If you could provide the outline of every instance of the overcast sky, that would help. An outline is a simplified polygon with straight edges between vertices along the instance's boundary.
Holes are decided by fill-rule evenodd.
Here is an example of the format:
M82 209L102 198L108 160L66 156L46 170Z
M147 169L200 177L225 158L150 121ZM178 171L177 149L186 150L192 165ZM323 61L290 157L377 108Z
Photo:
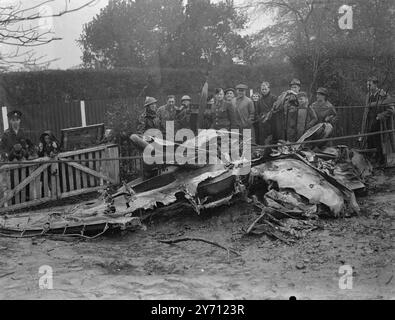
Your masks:
M80 35L84 24L92 20L93 17L101 11L99 10L108 4L109 0L96 0L95 3L78 11L55 18L51 21L45 23L51 24L56 37L60 37L62 39L40 47L34 48L38 56L46 55L48 60L59 59L51 64L50 69L66 69L75 67L81 64L81 58L82 52L76 42ZM47 4L54 13L64 10L66 3L69 8L75 8L80 6L89 0L54 0ZM271 20L267 17L257 18L255 16L251 29L255 31L265 25ZM36 4L42 3L45 0L0 0L2 4L6 2L21 2L22 6L27 6L31 7ZM9 49L3 45L0 49L3 52ZM235 0L236 5L246 0Z

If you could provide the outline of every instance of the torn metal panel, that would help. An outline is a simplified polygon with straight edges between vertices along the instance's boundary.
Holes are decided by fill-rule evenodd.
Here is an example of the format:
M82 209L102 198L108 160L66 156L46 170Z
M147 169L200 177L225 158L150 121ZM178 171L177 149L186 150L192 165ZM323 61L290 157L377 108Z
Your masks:
M251 173L252 176L262 177L266 182L275 181L280 189L280 190L291 189L300 195L308 199L311 204L317 204L321 203L327 206L336 217L344 210L345 206L344 198L341 192L313 169L307 165L302 161L294 159L277 159L279 160L270 161L256 166L252 168Z
M277 191L273 189L265 194L264 198L267 206L271 208L275 209L289 216L300 218L311 218L316 216L318 209L316 204L309 204L308 200L302 199L302 197L294 192L288 190L284 191Z

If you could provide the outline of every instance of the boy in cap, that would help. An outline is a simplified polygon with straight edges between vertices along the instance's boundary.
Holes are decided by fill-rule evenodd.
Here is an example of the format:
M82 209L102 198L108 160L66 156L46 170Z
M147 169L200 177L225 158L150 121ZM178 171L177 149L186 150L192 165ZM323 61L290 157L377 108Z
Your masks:
M54 135L51 131L45 131L40 137L40 142L38 148L38 156L41 157L51 157L51 158L58 154L60 150L59 149L60 144Z
M6 160L11 161L15 160L20 161L26 159L26 160L33 156L35 152L33 143L27 138L25 134L21 128L21 122L22 112L17 110L13 110L7 114L10 126L4 133L1 142L0 149L3 156Z

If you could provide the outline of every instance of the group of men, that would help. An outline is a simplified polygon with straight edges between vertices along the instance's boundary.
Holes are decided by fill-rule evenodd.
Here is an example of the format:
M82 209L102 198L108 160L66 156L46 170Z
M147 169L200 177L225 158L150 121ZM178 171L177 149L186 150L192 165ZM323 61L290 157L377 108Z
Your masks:
M184 95L181 99L181 106L176 106L176 99L174 95L168 96L166 104L157 109L157 98L147 97L144 106L144 112L140 115L137 130L137 134L143 134L149 129L158 129L166 133L166 121L174 121L175 131L185 128L194 130L203 129L227 130L236 129L251 129L252 143L264 145L281 141L296 142L308 131L314 128L310 137L312 140L329 138L332 134L337 120L337 113L334 107L328 100L329 93L327 89L322 87L316 91L316 101L310 104L306 92L301 91L301 81L294 78L289 85L289 89L277 97L272 94L270 88L270 83L266 81L262 82L259 93L254 93L251 98L247 97L248 85L240 84L234 88L217 88L214 95L208 97L200 129L196 127L197 109L192 106L190 96ZM21 128L22 112L16 110L8 113L9 128L2 135L0 143L0 155L2 160L9 161L29 159L37 157L53 156L60 151L58 140L48 131L44 132L37 147L27 137ZM368 91L361 129L361 133L384 131L394 129L395 99L389 97L388 93L378 87L378 78L370 77L367 81L367 87ZM385 162L385 157L395 153L395 132L389 133L360 137L360 149L371 149L376 162Z
M262 82L260 94L254 94L251 99L247 96L248 86L243 84L236 85L235 89L231 88L225 89L217 88L214 95L209 97L200 129L223 129L227 130L236 129L251 129L252 143L261 144L275 143L281 140L295 142L310 128L319 123L325 123L328 127L323 131L322 136L329 136L333 130L337 115L336 110L328 100L328 90L320 87L317 91L317 101L310 105L307 94L301 91L301 82L297 79L293 79L290 84L290 88L278 97L274 96L271 92L269 82ZM156 109L157 100L152 97L147 97L144 106L146 111L139 117L138 133L143 134L146 130L154 128L165 132L166 126L166 121L175 121L175 131L182 128L196 129L191 120L194 112L191 106L191 98L187 95L182 97L180 107L175 106L175 96L168 96L167 104Z

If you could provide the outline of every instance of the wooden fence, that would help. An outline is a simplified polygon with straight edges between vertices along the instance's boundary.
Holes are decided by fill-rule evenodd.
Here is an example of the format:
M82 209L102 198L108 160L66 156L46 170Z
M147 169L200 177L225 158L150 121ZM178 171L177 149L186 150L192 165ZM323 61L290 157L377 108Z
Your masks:
M101 145L96 147L80 150L61 153L54 159L65 160L87 160L82 162L52 163L46 163L50 158L41 158L34 161L34 164L20 162L12 165L4 165L0 167L0 212L16 210L45 203L52 200L57 200L92 192L102 189L107 184L119 184L119 160L107 161L91 161L96 159L111 158L115 158L119 157L119 149L117 145Z

